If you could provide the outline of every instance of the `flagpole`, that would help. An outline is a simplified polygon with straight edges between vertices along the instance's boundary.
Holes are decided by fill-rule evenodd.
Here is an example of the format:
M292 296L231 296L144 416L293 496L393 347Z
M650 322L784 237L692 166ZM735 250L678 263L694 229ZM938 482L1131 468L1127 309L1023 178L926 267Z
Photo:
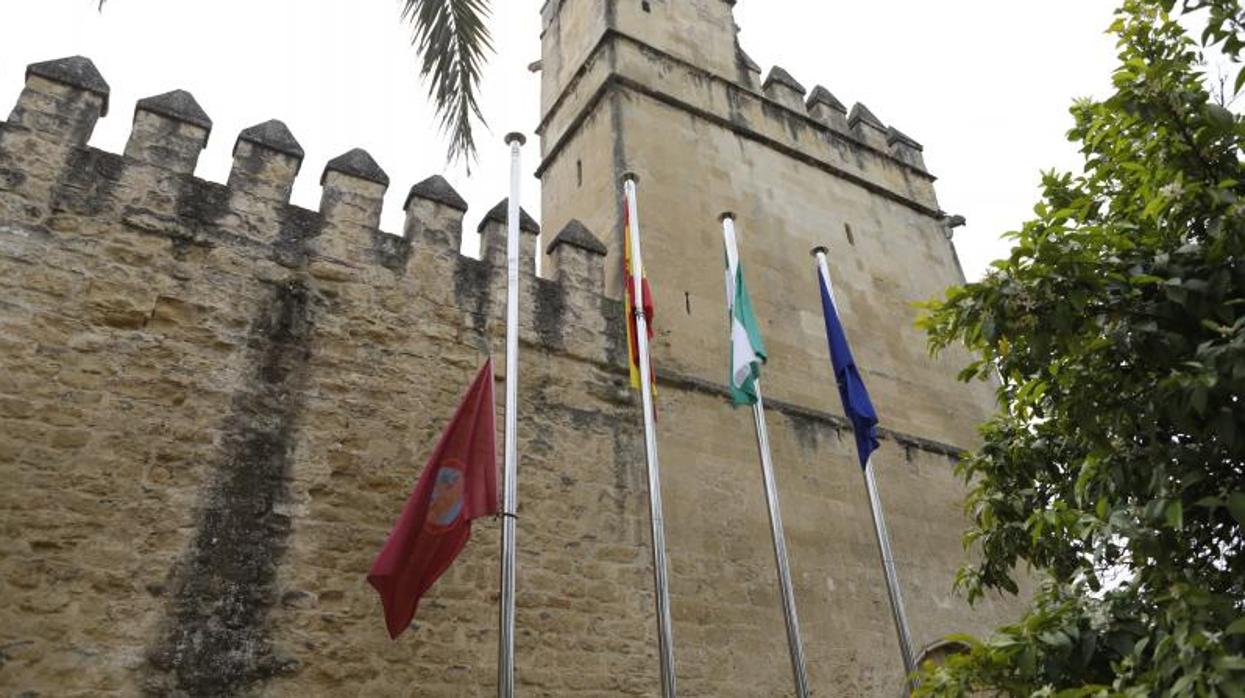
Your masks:
M757 443L770 519L771 533L780 585L780 590L794 681L798 698L808 698L808 688L804 652L798 619L778 495L759 378L755 378L753 384L757 401L752 405ZM721 215L725 241L731 254L735 260L739 259L734 229L733 214L728 212Z
M808 692L804 653L794 598L776 483L773 471L769 440L765 421L763 402L758 378L755 382L757 402L752 406L769 513L774 550L779 574L781 598L783 604L790 656L797 696L801 698L807 698Z
M657 619L663 698L676 697L676 682L668 587L667 561L660 479L660 469L656 444L647 321L644 309L643 281L644 277L640 244L640 229L636 196L638 175L628 172L622 176L628 211L629 229L632 257L632 277L635 302L634 306L645 437L645 450L647 466Z
M872 457L864 468L864 477L880 556L882 560L893 618L896 626L902 656L907 676L912 677L917 668L913 654L911 638L897 575L889 534L885 520L875 478ZM912 679L912 688L916 685L915 679Z
M499 627L498 698L513 698L515 681L514 645L516 572L517 474L517 400L519 365L518 360L518 303L520 236L520 207L521 147L526 140L522 133L509 133L505 139L511 150L511 187L508 201L506 341L505 410L504 452L505 466L503 489L501 560L501 590Z
M870 458L863 469L864 479L874 526L875 536L883 568L887 591L906 675L905 683L909 691L918 684L914 677L917 667L912 648L911 635L899 585L891 543L875 478L872 458ZM812 250L823 275L826 279L830 279L827 257L828 248L819 245Z

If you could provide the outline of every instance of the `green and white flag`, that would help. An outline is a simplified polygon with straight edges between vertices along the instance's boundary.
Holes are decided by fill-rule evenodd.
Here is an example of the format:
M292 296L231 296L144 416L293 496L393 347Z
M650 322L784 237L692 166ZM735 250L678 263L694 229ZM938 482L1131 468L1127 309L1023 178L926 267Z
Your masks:
M731 324L729 392L733 405L754 405L757 401L756 381L760 374L760 367L766 360L766 353L744 279L736 242L733 220L727 215L723 220L723 231L726 254L726 265L725 280L728 312Z

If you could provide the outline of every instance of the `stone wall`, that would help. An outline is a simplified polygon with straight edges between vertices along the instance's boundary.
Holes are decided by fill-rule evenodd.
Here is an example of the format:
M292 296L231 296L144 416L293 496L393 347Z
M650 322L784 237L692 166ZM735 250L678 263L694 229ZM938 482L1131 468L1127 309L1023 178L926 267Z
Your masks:
M302 165L302 149L282 123L270 121L240 133L227 186L196 179L193 167L211 132L211 121L185 91L142 100L124 156L86 146L96 120L108 112L108 86L87 59L75 58L33 65L17 106L0 129L0 480L0 692L20 696L249 695L485 696L495 693L498 524L480 520L463 556L425 599L411 631L391 643L365 575L437 436L485 355L502 356L504 206L485 217L482 260L458 254L466 202L435 176L412 187L401 236L377 229L387 176L366 152L352 151L326 164L319 212L289 205L289 190ZM638 401L627 386L621 305L603 294L606 246L579 223L568 224L549 244L551 279L534 275L535 221L523 225L517 658L520 689L525 696L656 695L658 688L643 451ZM786 696L790 679L761 485L747 414L730 409L721 386L675 364L659 364L660 445L664 466L675 639L682 696ZM901 675L851 434L841 416L779 399L770 408L770 423L812 682L818 695L894 695ZM888 430L883 486L917 643L1000 620L1009 608L988 603L970 616L949 590L960 553L959 485L949 471L957 447ZM707 363L726 358L725 325L695 340ZM834 392L826 365L807 365L803 379ZM754 277L754 288L767 297L781 279ZM614 226L608 207L593 219Z

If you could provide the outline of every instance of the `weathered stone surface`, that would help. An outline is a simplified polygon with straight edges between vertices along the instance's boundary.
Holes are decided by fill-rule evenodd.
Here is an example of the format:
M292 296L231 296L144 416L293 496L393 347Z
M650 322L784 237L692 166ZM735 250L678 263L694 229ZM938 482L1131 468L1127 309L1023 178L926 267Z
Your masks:
M847 108L825 87L818 85L811 92L806 102L805 107L809 115L820 123L836 132L845 134L850 133L847 117Z
M369 153L361 148L355 148L329 161L326 166L321 178L321 184L324 184L329 172L337 172L385 186L389 185L389 177Z
M894 145L896 142L919 151L923 151L923 146L915 140L893 127L887 128L887 137L888 145Z
M862 122L870 126L880 129L885 129L885 127L879 119L862 103L856 103L852 108L849 118L849 123L852 127L856 126L858 122Z
M488 211L481 221L478 227L478 232L483 233L492 223L500 223L503 227L507 224L508 212L508 197L501 201ZM519 210L520 216L519 226L521 231L536 234L540 234L540 226L521 206Z
M90 89L31 74L14 119L0 127L0 481L0 691L15 695L267 695L488 696L496 693L497 521L480 519L462 556L425 597L412 628L397 643L388 640L366 573L462 392L485 356L503 356L505 201L485 218L485 260L459 255L465 202L439 177L412 188L402 238L376 228L385 185L359 157L326 168L320 211L291 206L287 197L304 155L286 128L269 122L240 136L228 185L194 179L192 151L207 134L203 124L145 110L124 157L83 146L104 101ZM543 186L545 223L562 232L549 247L550 279L534 274L538 224L525 214L520 289L518 676L520 693L535 696L658 695L643 437L636 394L628 388L624 310L616 298L622 225L618 176L638 170L646 267L657 298L656 365L672 603L681 696L781 696L791 691L765 506L747 414L731 409L722 388L726 347L718 211L734 210L752 292L772 356L765 374L769 423L811 679L826 696L896 695L901 681L868 511L848 425L836 404L806 249L830 242L841 310L885 423L878 475L917 643L1005 619L1013 607L992 598L971 611L948 592L959 552L961 486L949 469L989 402L989 386L960 386L952 380L958 357L930 360L911 322L911 304L957 279L928 174L895 155L766 99L731 79L739 61L729 3L714 0L674 3L546 3L545 104Z
M845 114L847 113L847 108L828 89L818 84L809 95L806 105L810 109L816 105L821 105Z
M27 66L26 75L27 81L32 75L97 94L102 98L102 106L100 116L106 116L108 111L110 87L91 60L81 55L59 59L34 63Z
M410 207L412 199L418 198L436 202L460 211L468 211L468 204L442 175L434 175L412 186L404 206L404 210Z
M912 165L921 169L925 168L923 153L924 148L920 143L892 126L887 128L887 144L896 157Z
M551 254L561 245L569 245L602 256L608 255L608 250L602 242L594 235L578 220L571 219L546 247L546 253Z
M181 89L142 99L137 102L136 111L148 111L198 126L209 132L212 127L212 121L190 92Z
M886 147L887 127L863 103L855 103L848 116L848 126L860 141L869 145L879 148Z
M275 119L244 129L236 140L233 153L233 163L228 182L229 189L242 196L233 196L231 207L257 217L272 217L275 213L272 208L274 202L279 205L289 200L295 178L300 170L304 154L303 150L284 123Z
M184 174L193 173L201 151L206 147L212 126L211 120L188 91L178 90L140 100L135 109L131 135L125 150L126 157Z
M545 249L547 259L552 266L552 276L561 283L586 288L602 288L604 283L604 261L609 249L578 220L571 220L554 238Z
M804 108L804 99L805 89L792 75L778 65L773 66L762 87L766 97L796 112L801 112Z
M802 95L805 93L805 88L787 71L778 65L772 67L765 81L764 88L767 89L774 85L780 85L797 92Z
M304 151L287 126L281 120L273 119L244 129L238 136L238 143L247 142L262 146L291 156L301 160L304 156Z

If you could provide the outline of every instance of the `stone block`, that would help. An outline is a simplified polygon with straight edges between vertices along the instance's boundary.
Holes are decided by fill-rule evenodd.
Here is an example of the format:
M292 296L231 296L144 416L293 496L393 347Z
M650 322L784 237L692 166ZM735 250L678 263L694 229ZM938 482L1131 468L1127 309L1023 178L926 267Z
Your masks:
M125 150L125 157L182 174L192 174L201 152L206 146L212 127L212 121L188 91L176 90L164 94L143 99L137 103L131 135Z

